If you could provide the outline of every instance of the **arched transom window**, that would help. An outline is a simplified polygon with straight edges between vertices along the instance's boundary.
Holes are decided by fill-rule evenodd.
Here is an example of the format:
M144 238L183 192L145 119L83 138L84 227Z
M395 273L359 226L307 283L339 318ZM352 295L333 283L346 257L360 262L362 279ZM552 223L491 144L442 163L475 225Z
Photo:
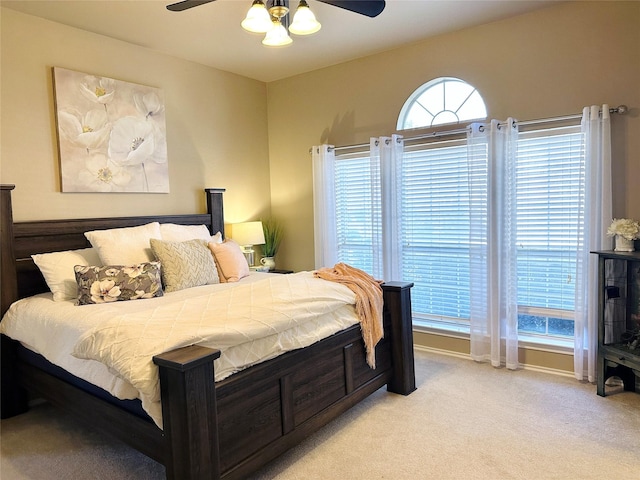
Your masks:
M480 94L473 86L462 80L451 77L442 77L430 81L421 86L408 98L403 107L398 118L397 129L402 130L420 128L426 128L446 124L453 124L468 120L483 119L487 117L487 112L485 104Z

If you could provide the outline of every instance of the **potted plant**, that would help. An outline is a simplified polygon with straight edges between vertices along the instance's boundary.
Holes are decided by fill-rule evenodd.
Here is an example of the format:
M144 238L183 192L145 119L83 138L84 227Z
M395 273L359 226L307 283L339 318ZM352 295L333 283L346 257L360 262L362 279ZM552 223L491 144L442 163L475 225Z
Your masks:
M271 270L271 269L275 268L275 264L274 257L278 251L283 235L283 230L280 224L274 218L269 218L269 219L262 221L265 242L263 246L263 257L260 263Z
M614 219L612 223L609 227L606 233L610 236L615 236L615 250L618 251L628 251L626 252L634 251L634 240L640 239L640 222L630 219Z

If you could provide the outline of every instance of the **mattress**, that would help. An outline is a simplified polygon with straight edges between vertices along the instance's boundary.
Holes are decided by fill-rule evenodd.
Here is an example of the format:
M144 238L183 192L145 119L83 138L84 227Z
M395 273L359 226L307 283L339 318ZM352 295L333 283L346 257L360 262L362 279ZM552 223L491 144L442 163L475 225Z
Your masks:
M152 356L181 347L194 344L220 349L222 355L214 362L215 380L219 381L243 369L292 350L310 345L359 322L354 309L355 295L343 285L315 278L311 271L287 275L255 273L238 282L203 286L167 293L162 297L104 304L76 306L73 301L54 301L50 292L14 302L0 323L0 332L20 342L52 363L122 399L140 399L145 410L158 426L162 427L158 371L152 360Z

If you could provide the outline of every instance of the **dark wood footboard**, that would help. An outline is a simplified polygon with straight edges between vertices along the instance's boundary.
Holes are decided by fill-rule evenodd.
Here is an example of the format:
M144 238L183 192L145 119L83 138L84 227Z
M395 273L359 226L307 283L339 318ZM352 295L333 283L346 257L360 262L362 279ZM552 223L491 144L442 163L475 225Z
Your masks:
M385 338L376 349L377 367L374 371L366 364L364 347L359 326L352 327L309 347L291 352L250 368L216 384L206 381L213 376L213 361L220 352L200 347L190 347L155 357L154 361L160 368L161 375L164 430L171 457L165 461L168 479L211 478L240 479L272 460L384 385L391 391L406 395L415 390L415 382L411 326L410 283L393 283L383 286L386 305L393 305L393 309L385 308Z
M214 383L214 360L220 356L220 351L198 346L186 347L155 356L153 361L158 366L162 397L163 429L158 428L150 418L132 413L113 399L106 401L54 372L42 368L19 353L20 345L2 335L2 417L11 416L27 410L25 391L46 400L77 417L83 422L119 439L166 466L167 478L178 480L203 479L241 479L289 449L384 385L391 392L408 395L415 389L410 291L412 283L392 282L383 285L384 303L384 338L376 348L376 370L368 367L359 324L307 347L290 352L237 373L220 382ZM26 240L38 237L33 232L33 222L18 225L20 257L16 256L16 233L10 217L11 207L10 186L0 189L2 204L2 314L18 297L42 291L42 279L30 264L28 254L53 250L49 239ZM52 221L48 226L55 234L56 249L82 248L82 232L100 227L111 228L140 224L140 216L118 219L91 219L89 229L83 221ZM217 230L222 223L222 190L209 189L207 194L209 208L219 209L204 216L144 217L144 221L171 221L177 223L206 223ZM24 258L23 266L16 268L17 258ZM72 233L60 237L60 232L69 230L70 224ZM4 286L9 286L10 294L5 295Z

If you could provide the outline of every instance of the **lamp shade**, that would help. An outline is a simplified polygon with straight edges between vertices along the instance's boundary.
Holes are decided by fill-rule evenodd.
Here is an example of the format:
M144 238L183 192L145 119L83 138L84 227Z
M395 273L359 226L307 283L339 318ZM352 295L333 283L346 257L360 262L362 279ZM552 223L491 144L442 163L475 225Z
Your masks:
M232 224L232 230L231 232L233 240L241 246L256 245L260 245L265 243L264 233L261 221L254 221L250 222L247 222Z
M264 3L260 0L254 1L245 18L241 23L241 26L247 31L255 33L267 33L272 27L271 17Z
M265 46L271 46L275 47L288 45L292 43L292 40L289 36L286 28L281 23L280 19L272 20L273 27L266 33L265 37L262 42Z
M292 23L289 28L290 32L297 35L307 35L312 34L320 30L321 24L316 19L305 0L301 0L299 5L295 13Z

